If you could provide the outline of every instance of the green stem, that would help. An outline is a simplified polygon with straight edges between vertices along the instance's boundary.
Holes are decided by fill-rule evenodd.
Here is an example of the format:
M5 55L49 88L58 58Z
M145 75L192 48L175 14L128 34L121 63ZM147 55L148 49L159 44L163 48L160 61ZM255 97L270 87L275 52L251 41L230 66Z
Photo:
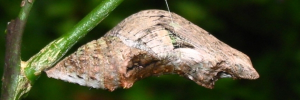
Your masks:
M41 51L27 61L27 64L25 68L25 73L28 79L30 80L31 84L33 84L43 70L44 70L51 67L62 58L65 54L77 41L83 37L92 29L106 17L108 16L110 12L116 8L123 0L103 0L101 4L100 4L84 18L67 33L65 34L61 37L55 40L42 49Z
M21 96L28 92L31 87L27 83L29 82L27 78L24 75L21 70L21 57L20 50L23 32L24 32L25 23L27 22L27 19L34 0L30 3L26 0L25 0L21 2L25 3L24 4L21 9L19 15L16 19L11 21L7 27L6 42L5 62L4 71L2 79L2 81L1 100L17 100L21 98Z
M20 20L25 21L27 21L27 19L29 15L29 14L34 2L35 2L35 0L31 0L31 2L27 2L30 0L25 0L21 1L26 3L25 4L20 11L18 16Z

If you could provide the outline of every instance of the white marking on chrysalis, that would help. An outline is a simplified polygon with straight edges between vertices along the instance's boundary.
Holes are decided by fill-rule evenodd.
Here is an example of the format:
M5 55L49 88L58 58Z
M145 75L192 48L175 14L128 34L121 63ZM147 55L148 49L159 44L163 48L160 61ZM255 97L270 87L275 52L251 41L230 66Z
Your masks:
M220 78L232 78L232 76L231 75L224 72L220 72Z
M188 78L191 80L194 80L193 76L189 75L188 74Z

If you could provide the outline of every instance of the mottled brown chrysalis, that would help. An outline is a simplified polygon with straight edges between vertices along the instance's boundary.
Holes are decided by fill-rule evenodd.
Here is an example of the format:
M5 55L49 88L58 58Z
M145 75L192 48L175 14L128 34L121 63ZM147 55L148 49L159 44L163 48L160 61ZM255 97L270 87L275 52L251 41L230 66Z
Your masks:
M253 67L249 57L241 52L227 45L210 34L206 31L190 22L182 17L172 12L172 21L170 17L169 12L161 10L145 10L132 15L124 20L98 40L94 40L82 46L74 53L62 60L53 68L46 70L48 77L59 79L73 83L77 83L81 85L96 88L108 89L112 91L118 87L129 88L132 86L135 81L150 76L171 73L178 74L196 82L198 84L208 88L213 88L215 82L220 78L224 78L229 77L235 79L256 79L260 76Z

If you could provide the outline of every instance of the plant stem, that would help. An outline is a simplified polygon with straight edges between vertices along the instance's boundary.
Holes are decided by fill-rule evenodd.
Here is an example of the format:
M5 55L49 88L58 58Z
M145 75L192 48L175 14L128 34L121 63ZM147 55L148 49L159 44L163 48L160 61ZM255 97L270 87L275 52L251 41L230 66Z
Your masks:
M25 0L21 2L25 3L22 7L18 17L14 20L13 20L8 24L6 32L6 43L5 62L4 71L2 79L2 81L1 100L16 100L20 99L22 95L29 91L30 87L31 88L29 84L26 84L29 82L25 77L21 70L21 63L20 50L23 32L24 32L24 28L27 21L28 16L34 0L30 3L26 0Z
M103 0L99 5L84 18L67 33L65 34L61 37L55 40L42 49L41 51L34 56L29 59L25 68L25 73L27 78L30 80L31 84L33 84L43 70L44 70L51 67L62 58L65 54L77 41L83 37L92 29L106 17L108 16L110 12L114 10L123 0Z

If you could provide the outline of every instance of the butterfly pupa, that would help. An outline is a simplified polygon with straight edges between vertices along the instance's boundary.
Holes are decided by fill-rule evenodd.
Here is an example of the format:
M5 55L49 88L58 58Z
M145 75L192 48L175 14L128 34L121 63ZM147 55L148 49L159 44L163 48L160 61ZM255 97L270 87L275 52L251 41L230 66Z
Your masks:
M168 11L158 10L145 10L132 15L122 21L115 27L98 40L94 40L82 46L75 52L62 60L54 67L45 71L48 77L64 80L65 81L95 88L108 89L112 91L119 87L130 88L134 82L140 79L151 76L157 76L165 74L178 74L189 79L206 88L213 88L215 82L220 78L247 79L256 79L260 76L253 67L249 57L243 53L229 46L216 38L203 29L197 26L180 16L172 12L172 21Z

